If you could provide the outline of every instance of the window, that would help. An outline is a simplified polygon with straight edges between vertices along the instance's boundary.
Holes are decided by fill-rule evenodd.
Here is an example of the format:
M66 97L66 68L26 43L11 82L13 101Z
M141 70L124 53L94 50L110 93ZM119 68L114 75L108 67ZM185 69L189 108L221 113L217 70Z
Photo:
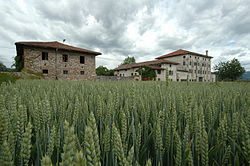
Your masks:
M171 63L169 66L171 67Z
M119 75L122 76L122 74Z
M131 76L133 76L133 73L131 73Z
M68 55L64 54L63 56L62 54L63 60L63 62L68 62Z
M161 70L157 70L157 73L160 74L161 74Z
M48 60L48 52L42 52L42 60Z
M158 78L158 81L160 81L160 78Z
M185 56L182 57L185 58Z
M191 54L190 57L191 59Z
M85 63L85 57L84 56L80 56L80 63L83 64Z
M42 70L43 75L44 74L48 74L48 70L47 69L43 69L45 70Z
M63 70L63 74L68 74L68 70Z
M191 60L190 62L190 66L192 64Z
M185 65L185 61L184 60L183 65Z
M80 75L84 75L84 71L80 71Z

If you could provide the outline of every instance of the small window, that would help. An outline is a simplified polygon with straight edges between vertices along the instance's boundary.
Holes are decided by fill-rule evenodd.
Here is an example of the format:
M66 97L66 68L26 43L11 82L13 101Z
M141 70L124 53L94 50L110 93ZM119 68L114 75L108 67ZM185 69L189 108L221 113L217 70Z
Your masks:
M191 54L190 57L191 59Z
M42 52L42 60L48 60L48 52Z
M63 70L63 74L68 74L68 70Z
M185 58L185 56L182 57Z
M43 75L44 74L48 74L48 70L46 69L44 70L42 70Z
M131 73L131 76L133 76L133 73Z
M161 70L157 70L157 73L160 74L161 74Z
M171 67L171 63L169 66Z
M83 64L85 63L85 57L84 56L80 56L80 63Z
M185 61L184 60L183 65L185 65Z
M190 66L192 64L190 60Z
M83 75L84 75L84 71L80 71L80 74Z
M119 75L122 76L122 74Z
M158 81L160 81L160 78L158 78Z
M68 62L68 55L64 54L63 57L63 62Z

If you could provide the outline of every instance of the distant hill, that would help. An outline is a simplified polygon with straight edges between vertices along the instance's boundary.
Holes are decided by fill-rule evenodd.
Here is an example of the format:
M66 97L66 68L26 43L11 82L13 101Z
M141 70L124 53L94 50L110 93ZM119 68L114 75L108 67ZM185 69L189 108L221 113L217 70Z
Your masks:
M242 75L241 80L250 80L250 71L247 71Z

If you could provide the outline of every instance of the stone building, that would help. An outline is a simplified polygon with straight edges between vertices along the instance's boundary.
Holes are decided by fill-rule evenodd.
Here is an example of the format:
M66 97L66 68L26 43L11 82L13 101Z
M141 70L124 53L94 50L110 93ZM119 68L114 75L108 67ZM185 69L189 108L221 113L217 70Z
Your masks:
M178 50L173 52L156 58L158 60L138 63L126 65L119 66L119 67L114 69L116 76L129 76L140 75L136 71L139 66L149 66L154 67L156 74L156 80L161 81L166 81L166 72L168 72L168 77L170 81L188 81L193 82L191 81L198 82L215 82L215 75L211 73L211 59L214 57L208 56L208 50L205 55L185 50ZM135 79L141 80L141 76L138 76L138 78L135 77ZM161 63L165 61L169 63Z
M96 80L95 63L95 58L97 55L101 55L101 53L80 48L75 47L58 42L54 42L16 42L15 44L16 46L17 56L20 56L22 68L34 72L39 72L43 73L44 77L47 79L72 80Z

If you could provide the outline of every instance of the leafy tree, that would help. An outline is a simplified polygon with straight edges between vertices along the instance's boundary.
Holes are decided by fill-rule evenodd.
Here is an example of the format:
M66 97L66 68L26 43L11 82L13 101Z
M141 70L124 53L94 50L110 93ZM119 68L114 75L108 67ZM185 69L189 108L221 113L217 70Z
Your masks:
M134 57L128 57L124 59L123 63L120 64L120 67L122 65L129 64L136 63L136 61Z
M232 81L239 79L242 74L244 74L245 70L244 67L241 66L240 62L236 59L234 58L233 60L225 62L221 62L214 67L215 70L219 80Z
M155 78L156 78L156 74L155 70L147 66L144 66L142 67L136 71L140 73L138 74L140 74L142 78L148 78L152 80Z
M96 72L97 76L114 76L114 71L113 70L109 70L109 69L103 66L100 66L96 68Z
M0 63L0 72L3 71L3 72L8 70L6 66L1 62Z
M13 67L15 67L15 71L19 72L20 71L22 70L23 66L22 65L22 61L20 56L17 56L14 58L15 62L12 66Z

